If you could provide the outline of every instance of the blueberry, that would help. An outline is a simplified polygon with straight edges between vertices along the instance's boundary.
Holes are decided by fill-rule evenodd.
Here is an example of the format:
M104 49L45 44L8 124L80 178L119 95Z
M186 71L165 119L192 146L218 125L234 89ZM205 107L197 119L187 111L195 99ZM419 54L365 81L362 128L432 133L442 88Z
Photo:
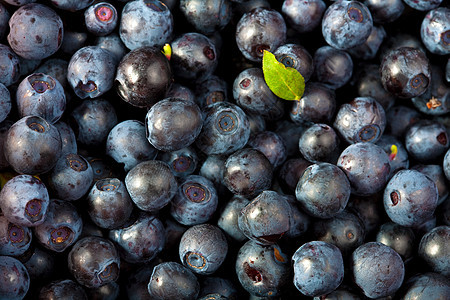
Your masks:
M85 46L87 46L88 34L85 32L71 31L66 29L64 32L64 38L60 50L65 53L72 56L75 53L81 48Z
M11 222L4 216L0 214L0 255L17 256L24 254L29 248L31 244L32 240L31 229L27 227L15 224Z
M94 184L86 198L88 205L87 212L94 223L101 228L114 229L124 225L131 215L133 208L133 203L123 182L116 178L108 178L106 179L101 179Z
M214 103L219 102L228 101L227 82L223 79L215 75L211 75L206 79L200 82L196 85L195 92L196 96L194 101L198 104L200 108L210 105Z
M415 245L415 237L414 233L412 229L392 222L388 222L381 225L379 229L376 236L376 242L384 244L390 247L396 251L400 255L405 262L411 259L414 253Z
M108 51L96 46L85 46L74 53L69 62L67 78L72 88L77 96L82 99L99 97L112 88L114 79L114 72L112 70L116 70L116 64L115 57Z
M230 280L219 277L208 276L203 279L201 283L201 289L199 295L200 296L206 297L206 295L216 294L227 299L236 299L238 296L238 292L235 285ZM218 299L224 299L219 297Z
M369 196L358 196L352 195L347 206L349 211L354 213L360 218L364 225L366 236L371 236L377 232L385 220L388 219L383 206L382 192L380 192Z
M157 47L142 47L130 52L122 58L117 68L117 73L115 79L115 87L120 97L126 102L134 106L141 107L150 107L157 102L164 98L172 83L172 71L169 62ZM158 69L158 73L153 71Z
M77 200L84 196L88 192L93 181L93 172L92 168L86 159L78 154L70 153L71 154L62 155L48 175L48 185L54 196L64 200L70 201Z
M364 64L362 69L359 69L357 73L355 74L356 78L356 87L359 97L369 97L374 98L377 102L381 104L385 111L387 113L391 107L395 104L396 97L384 89L381 82L380 78L379 69L379 65L373 64ZM387 126L390 124L386 124Z
M257 8L243 15L236 26L236 42L239 49L244 57L249 60L261 63L264 49L265 50L273 52L281 45L285 43L287 30L285 21L280 13L276 10L265 8Z
M181 0L179 5L181 11L185 17L200 33L207 34L211 34L218 30L220 30L226 26L231 19L232 15L232 6L230 1L224 0L209 0L205 1L193 0Z
M284 111L284 106L282 101L275 95L274 95L265 82L263 73L260 68L248 68L240 73L235 79L233 85L233 96L237 104L246 111L255 114L263 116L266 120L276 120L282 118Z
M317 49L313 58L313 63L315 67L314 75L316 80L324 84L330 88L335 89L340 88L347 84L352 76L353 72L353 61L350 55L345 51L328 46L324 46Z
M195 94L192 90L192 89L186 86L176 82L174 82L170 87L166 94L167 99L168 98L177 98L186 100L194 102L198 100L196 95ZM211 74L210 79L215 77L216 76ZM204 81L208 83L208 80ZM201 108L204 107L200 105ZM200 91L203 92L203 90ZM210 87L205 87L208 88Z
M116 244L122 259L130 263L147 263L151 261L163 250L165 242L165 229L161 221L157 217L141 212L136 219L130 218L128 219L128 223L121 227L110 231L109 234L109 239L115 242Z
M304 94L300 100L294 102L290 111L290 117L293 122L297 123L305 123L309 122L330 124L334 115L336 108L335 91L322 84L315 82L311 82L306 85Z
M370 60L375 58L382 43L387 36L386 32L382 26L373 26L369 36L365 41L365 42L359 45L354 47L347 50L353 57L363 60Z
M223 194L222 191L227 190L223 183L223 175L225 166L225 162L227 157L223 155L210 155L203 161L198 174L202 176L213 182L214 185L219 194Z
M419 274L410 278L410 279L406 281L404 287L405 287L404 292L402 295L402 299L411 300L420 298L424 299L439 298L445 299L450 293L450 284L449 279L439 274L430 272L423 274Z
M3 149L4 145L5 144L9 128L14 124L11 120L7 119L6 120L0 123L0 149ZM6 158L5 156L5 152L1 150L0 155L0 170L6 169L9 165L9 163Z
M5 35L7 31L8 26L8 22L10 18L10 15L8 11L5 6L6 5L0 4L0 40L2 40Z
M309 32L313 30L321 24L322 17L326 9L326 3L322 0L303 1L297 0L291 0L289 1L283 1L281 10L287 21L289 25L297 31L301 33L305 32Z
M116 164L115 166L113 161L104 158L94 157L88 157L87 159L93 170L94 175L93 182L94 183L101 179L117 177L120 176L121 172L120 173L119 168Z
M380 138L376 143L378 146L382 147L384 151L388 154L389 158L390 168L390 172L389 179L398 171L402 169L409 169L409 160L408 153L405 147L401 141L397 138L391 135L383 134Z
M237 276L243 288L252 295L260 297L274 297L279 295L282 291L289 278L289 262L287 257L277 245L264 246L250 240L241 247L237 255L235 267Z
M118 122L118 118L114 106L109 101L99 98L98 99L86 100L80 102L72 111L69 118L69 123L73 130L79 143L91 148L100 146L105 142L109 133Z
M310 166L304 171L297 184L295 192L295 196L300 203L305 212L315 217L322 218L330 218L343 211L346 206L350 196L350 184L344 172L335 165L328 163L318 163Z
M6 256L0 256L0 297L4 299L9 299L14 300L23 299L26 295L29 289L30 285L30 280L28 272L24 265L18 260L12 257Z
M76 208L72 203L63 200L51 199L48 209L47 216L43 223L34 228L34 234L41 245L50 250L56 252L63 252L77 241L81 234L83 223L81 217Z
M442 166L438 165L416 165L411 168L420 172L426 175L435 182L438 190L438 205L442 204L448 198L449 192L448 182L443 171Z
M324 294L329 293L336 289L342 282L344 275L344 264L341 252L336 246L322 241L313 241L304 244L295 252L292 258L293 262L294 276L294 283L297 289L303 294L310 297L320 296Z
M427 264L434 272L444 275L448 278L450 271L449 265L450 253L449 249L447 247L450 241L450 226L440 226L434 228L423 236L420 242L418 250L419 255Z
M337 113L333 126L347 142L350 143L367 142L376 143L383 133L386 125L386 118L384 108L375 99L368 97L357 97L348 103L341 105Z
M63 87L65 89L68 87L67 74L68 61L67 61L63 59L55 58L51 58L46 60L33 72L38 73L42 73L47 75L58 81ZM67 93L67 91L64 92ZM67 99L67 94L66 97Z
M402 15L405 7L402 0L390 0L386 1L374 0L366 0L362 2L367 6L371 13L373 18L374 23L378 23L382 24L394 22L396 20Z
M150 263L141 266L135 270L132 270L129 274L128 278L126 280L126 291L125 295L130 299L142 300L148 298L149 294L147 286L155 265L161 263L161 259L156 259Z
M225 259L228 251L228 245L225 236L218 227L208 224L200 224L189 228L182 236L179 246L179 256L184 266L188 268L193 272L202 275L208 275L214 273L221 266Z
M51 299L62 299L71 297L82 300L87 300L88 298L84 289L80 285L73 281L69 279L52 281L52 282L42 287L39 293L39 299L45 300L46 299L50 300Z
M284 44L277 48L274 54L277 60L287 67L295 68L303 77L306 83L310 79L313 73L314 69L313 61L312 57L309 53L303 46L296 44Z
M402 47L391 51L384 55L380 67L381 81L385 89L394 95L400 98L410 98L419 96L425 92L429 86L431 78L431 71L428 59L422 51L414 48L406 47Z
M235 152L228 157L225 163L224 178L224 184L229 190L235 194L244 196L245 197L253 197L257 195L261 192L270 188L273 174L273 169L270 162L263 153L258 150L249 148L245 148Z
M171 43L172 51L171 65L174 71L175 76L182 80L192 80L194 79L200 81L207 79L215 70L218 64L218 56L215 44L214 44L210 38L202 34L194 32L188 32L179 36Z
M386 122L387 120L386 129L386 133L394 136L403 140L406 132L411 125L421 119L420 113L416 110L412 108L402 105L396 105L386 111Z
M436 8L440 5L443 0L404 0L404 1L406 4L414 9L422 11L428 11Z
M88 299L118 299L120 291L120 287L118 283L114 282L110 282L100 287L91 289L87 289L86 292L88 296Z
M344 210L332 218L324 220L317 220L312 226L313 234L316 240L326 242L337 246L343 255L345 256L353 252L358 246L362 245L365 239L365 229L364 225L358 216L351 212Z
M30 279L38 282L43 280L47 280L55 275L54 266L55 268L55 263L56 259L53 252L47 251L38 247L34 247L34 251L30 255L30 256L27 260L23 262L24 265L27 269L29 273Z
M322 21L322 34L328 44L334 48L344 50L363 44L369 36L373 26L373 22L371 14L368 8L364 4L357 1L340 1L330 5L324 13Z
M197 168L198 163L199 159L194 148L190 147L186 147L179 150L169 152L165 152L161 154L161 160L167 163L171 169L172 173L177 177L185 177L192 174Z
M265 245L275 244L284 234L290 230L291 208L286 199L280 194L274 191L264 190L240 211L238 218L238 226L242 233L248 238L255 241L260 244Z
M426 92L419 96L411 99L416 109L425 114L430 115L443 115L450 112L450 85L445 81L443 72L440 67L435 65L431 65L431 80L430 85Z
M408 152L411 157L422 163L430 163L443 156L449 147L450 143L445 127L436 121L424 120L419 122L418 122L411 126L406 133L405 140L405 145Z
M390 164L388 156L381 147L372 143L363 143L359 142L351 145L345 148L338 159L337 166L341 168L347 176L351 186L352 193L365 196L373 194L382 190L387 182L390 172Z
M312 124L308 129L304 131L299 140L299 149L304 158L313 163L324 162L335 163L340 153L340 140L333 128L325 124Z
M18 55L8 46L0 44L0 64L2 67L0 70L0 83L4 84L7 87L18 81L20 76L20 61Z
M29 59L43 59L48 57L55 53L61 46L63 38L63 23L59 15L46 5L35 3L31 3L23 6L16 10L9 20L10 30L8 37L9 44L16 54L24 58Z
M450 8L441 7L432 10L428 12L423 21L421 27L421 31L420 31L422 40L426 47L429 51L435 54L442 55L446 55L450 54L450 25L448 20L450 16Z
M310 227L311 220L309 216L304 213L294 195L284 195L290 207L291 214L290 215L290 226L289 230L285 233L285 237L292 240L297 238L303 235L307 232Z
M110 52L114 57L117 64L121 61L123 57L127 54L128 50L123 43L118 34L114 33L104 36L99 36L95 41L95 46L97 46L101 48Z
M438 199L438 191L435 183L427 176L415 170L400 170L389 181L384 191L384 205L386 212L392 221L400 225L409 227L419 225L431 218L436 208Z
M212 216L216 210L218 205L218 196L215 187L211 181L199 175L189 175L180 182L177 193L176 194L171 201L170 212L173 218L181 224L191 226L207 222Z
M269 160L275 169L282 164L287 158L286 147L283 140L279 135L274 132L270 131L264 131L257 134L250 138L247 145L262 152Z
M203 112L203 127L194 144L203 152L208 155L215 154L229 154L239 149L243 148L248 141L250 134L249 122L247 117L243 110L238 106L229 102L219 102L205 108Z
M356 284L363 292L368 297L374 299L393 295L402 285L405 273L405 267L400 255L391 248L383 244L376 242L369 242L362 245L355 250L352 255L351 267L353 274L353 278Z
M9 90L6 87L3 83L0 83L0 123L4 121L9 114L11 110L12 104Z
M113 5L107 2L101 2L93 5L86 9L84 13L86 27L88 31L98 36L104 36L110 34L114 30L116 26L118 21L118 17L116 9Z
M200 289L199 283L196 277L189 269L178 263L174 262L164 262L155 266L148 285L148 291L151 297L161 300L165 299L169 299L192 300L196 299Z
M84 238L75 243L68 255L68 268L71 273L79 284L89 288L96 288L117 280L119 275L120 263L119 255L113 243L107 239L93 236Z
M15 224L27 227L33 227L41 224L45 221L48 209L49 201L49 195L47 189L42 181L30 175L17 175L8 181L3 187L0 192L0 207L4 216L11 222Z
M168 204L175 194L178 186L177 182L168 165L164 162L157 160L151 160L140 163L128 172L125 178L125 184L131 198L138 208L145 211L156 212Z
M66 154L73 153L77 153L78 149L78 147L75 134L71 127L65 122L61 121L57 121L54 125L58 130L60 134L62 146L61 155L62 156Z
M165 4L160 1L150 0L146 0L142 1L139 0L127 2L123 9L121 16L119 32L120 36L126 47L132 50L145 46L161 46L171 41L174 23L172 14Z
M242 209L248 205L251 201L244 197L235 195L228 201L221 211L220 216L217 222L217 226L225 232L229 236L235 240L242 242L247 240L247 238L242 232L239 228L238 221L239 216Z
M196 139L200 133L203 125L203 121L201 111L197 104L186 100L174 98L166 98L153 105L148 112L145 118L146 134L148 141L157 149L163 151L175 151L190 146Z
M146 129L144 123L137 120L126 120L113 127L109 133L106 142L106 154L113 158L118 163L124 164L124 170L127 172L140 163L145 161L154 159L158 152L148 141L146 137Z

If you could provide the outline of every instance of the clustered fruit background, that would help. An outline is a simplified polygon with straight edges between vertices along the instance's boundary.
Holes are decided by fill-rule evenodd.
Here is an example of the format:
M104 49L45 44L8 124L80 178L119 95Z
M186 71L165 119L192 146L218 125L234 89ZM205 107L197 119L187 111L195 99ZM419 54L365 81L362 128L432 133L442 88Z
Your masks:
M447 299L450 294L449 130L450 90L450 11L447 0L324 1L214 0L140 0L128 1L57 0L51 1L0 0L0 299L217 299L367 299ZM265 84L261 61L264 49L273 53L284 66L297 69L306 80L305 93L300 101L286 101L275 96Z

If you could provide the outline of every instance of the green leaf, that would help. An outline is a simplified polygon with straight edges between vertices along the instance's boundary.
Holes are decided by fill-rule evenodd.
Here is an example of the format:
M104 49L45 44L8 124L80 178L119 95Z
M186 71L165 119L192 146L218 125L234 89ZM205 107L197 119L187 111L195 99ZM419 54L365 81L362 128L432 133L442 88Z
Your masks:
M276 59L275 55L268 51L264 50L262 62L262 66L265 82L273 93L279 97L286 100L300 100L303 95L305 86L304 78L295 68L287 67Z

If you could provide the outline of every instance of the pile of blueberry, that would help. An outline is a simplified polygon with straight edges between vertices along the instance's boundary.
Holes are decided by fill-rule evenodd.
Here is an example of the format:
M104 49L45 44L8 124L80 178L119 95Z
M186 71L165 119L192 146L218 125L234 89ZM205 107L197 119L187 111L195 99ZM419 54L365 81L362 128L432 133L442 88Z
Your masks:
M0 299L390 299L450 299L450 9L446 0L306 0L123 0L107 2L88 0L0 0ZM266 49L281 63L300 72L306 81L305 91L299 102L279 99L266 84L261 62Z

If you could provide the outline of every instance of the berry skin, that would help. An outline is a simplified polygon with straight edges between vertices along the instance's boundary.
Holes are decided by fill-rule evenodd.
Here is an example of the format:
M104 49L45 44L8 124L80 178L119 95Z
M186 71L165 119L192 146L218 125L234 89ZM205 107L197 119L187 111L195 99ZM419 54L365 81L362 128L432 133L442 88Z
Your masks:
M20 261L15 258L7 256L0 256L0 297L3 299L7 299L16 300L23 299L26 295L29 289L30 285L30 279L29 274L26 268Z
M322 241L314 241L303 244L294 254L292 258L294 271L294 283L297 289L303 294L310 297L320 296L331 292L337 288L342 282L344 275L344 264L341 252L336 246Z
M442 55L446 55L450 54L450 8L440 7L429 11L425 17L422 23L420 32L422 40L426 47L429 51L435 54Z
M114 6L109 3L105 2L101 2L96 4L95 4L85 10L84 16L85 18L85 23L88 31L98 36L103 36L107 35L113 31L117 24L118 19L117 12Z
M421 240L419 245L418 252L419 256L425 261L432 271L438 273L447 277L448 278L450 274L450 268L449 264L450 256L450 252L448 246L450 242L450 226L439 226L434 228L424 235Z

